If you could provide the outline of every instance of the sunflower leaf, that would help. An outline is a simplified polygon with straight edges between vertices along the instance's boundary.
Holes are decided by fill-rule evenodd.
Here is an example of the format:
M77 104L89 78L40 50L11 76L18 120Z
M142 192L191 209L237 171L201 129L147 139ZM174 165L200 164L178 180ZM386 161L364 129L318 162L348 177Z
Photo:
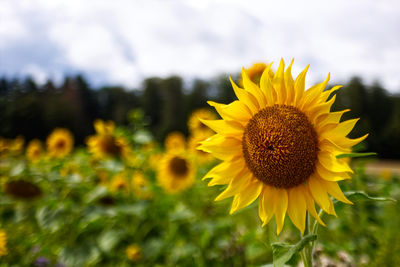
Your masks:
M396 200L392 198L384 197L374 197L370 196L366 193L362 191L346 191L348 192L344 192L344 194L349 200L354 201L364 200L381 201L391 201L396 202Z
M342 158L353 158L364 157L375 156L378 154L374 152L364 152L362 153L354 152L352 153L347 153L338 155L335 157L339 159Z
M308 243L313 241L316 240L317 236L318 235L312 234L303 237L297 244L293 245L281 242L274 243L272 244L273 258L273 267L283 267L294 255L302 250Z

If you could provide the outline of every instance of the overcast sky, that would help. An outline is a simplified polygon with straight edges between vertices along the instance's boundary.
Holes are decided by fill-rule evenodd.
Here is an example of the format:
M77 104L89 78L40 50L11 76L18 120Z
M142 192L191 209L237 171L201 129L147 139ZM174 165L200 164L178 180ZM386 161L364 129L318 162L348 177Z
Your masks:
M323 0L308 1L194 0L169 1L142 0L82 1L36 0L0 0L0 76L5 75L9 77L31 75L40 83L50 78L60 81L65 74L83 73L93 86L120 84L130 88L139 86L144 77L178 74L188 79L212 77L220 73L235 73L257 61L279 62L281 56L288 63L295 57L294 77L306 65L311 63L307 84L322 80L331 71L331 84L346 82L352 75L360 75L368 84L377 79L390 91L400 93L400 1L356 0L327 1Z

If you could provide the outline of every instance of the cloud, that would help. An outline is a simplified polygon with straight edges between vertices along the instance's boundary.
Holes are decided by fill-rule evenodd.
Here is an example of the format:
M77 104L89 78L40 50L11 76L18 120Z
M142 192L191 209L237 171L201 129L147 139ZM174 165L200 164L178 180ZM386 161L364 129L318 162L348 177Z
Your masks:
M353 75L360 75L368 82L378 79L392 91L400 92L400 68L397 63L400 58L400 37L397 33L400 26L400 6L394 1L378 1L366 0L325 2L317 1L198 1L129 1L125 0L105 1L61 1L57 0L23 1L4 0L0 5L0 60L0 74L15 75L31 74L38 77L53 77L62 73L80 72L85 74L93 84L121 84L131 87L136 87L143 78L154 75L163 76L178 74L183 76L208 78L222 72L234 73L256 61L279 61L282 56L287 61L295 57L294 73L300 72L310 62L309 84L323 79L330 71L334 82L343 82Z

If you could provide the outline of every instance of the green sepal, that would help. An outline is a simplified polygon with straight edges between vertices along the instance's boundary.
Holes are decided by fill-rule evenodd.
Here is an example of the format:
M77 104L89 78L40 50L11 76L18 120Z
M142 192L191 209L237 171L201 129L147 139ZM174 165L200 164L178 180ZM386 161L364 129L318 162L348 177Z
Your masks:
M340 159L341 158L353 158L366 157L375 156L378 154L374 152L364 152L362 153L354 152L352 153L346 153L337 155L336 158Z

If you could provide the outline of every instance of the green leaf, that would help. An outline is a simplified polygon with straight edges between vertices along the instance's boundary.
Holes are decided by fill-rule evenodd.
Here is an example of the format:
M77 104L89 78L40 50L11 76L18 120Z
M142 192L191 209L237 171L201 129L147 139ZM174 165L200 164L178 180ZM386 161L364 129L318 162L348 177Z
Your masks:
M88 193L86 195L84 199L85 204L86 203L90 203L99 199L102 197L106 196L108 194L108 190L103 186L98 186L96 187Z
M366 193L362 191L346 191L348 192L344 192L344 195L351 201L369 200L376 201L391 201L396 202L396 200L392 198L384 197L372 197L370 196Z
M55 232L62 227L65 222L65 218L66 214L64 209L63 207L59 207L55 209L51 209L50 207L43 207L38 210L37 211L35 215L39 226L43 229L51 232Z
M97 238L99 248L104 252L108 253L109 252L116 246L123 236L123 232L122 231L112 230L107 230L109 231L105 231Z
M304 236L297 244L293 245L281 242L274 243L272 244L273 258L273 267L283 267L293 256L294 255L302 250L308 243L314 241L318 237L314 234L309 234L311 235Z
M61 249L59 256L61 262L68 266L94 266L100 260L101 254L99 250L94 243L86 242L82 242L84 243L76 244L71 247L65 247Z
M375 156L378 154L374 152L366 152L360 153L354 152L352 153L347 153L338 155L335 157L339 159L342 158L353 158L364 157Z

